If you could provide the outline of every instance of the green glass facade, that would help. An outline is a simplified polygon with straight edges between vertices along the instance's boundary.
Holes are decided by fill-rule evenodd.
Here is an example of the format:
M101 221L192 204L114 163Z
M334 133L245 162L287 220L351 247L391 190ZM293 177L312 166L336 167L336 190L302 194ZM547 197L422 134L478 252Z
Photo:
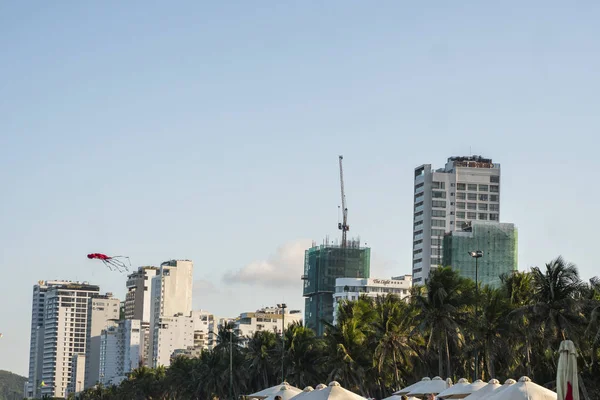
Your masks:
M370 278L370 248L361 248L358 242L350 242L347 247L325 245L315 246L305 251L304 275L302 277L304 284L303 295L305 299L305 316L304 320L305 326L315 331L319 337L325 332L325 321L333 324L333 294L335 290L335 279L348 277L355 278Z
M468 253L477 250L483 251L483 256L477 260L479 285L486 286L499 287L501 283L500 276L506 273L510 273L518 269L518 232L514 224L507 223L485 222L476 221L462 231L456 231L446 234L443 240L443 265L452 267L460 272L461 276L467 277L475 281L476 273L476 260Z

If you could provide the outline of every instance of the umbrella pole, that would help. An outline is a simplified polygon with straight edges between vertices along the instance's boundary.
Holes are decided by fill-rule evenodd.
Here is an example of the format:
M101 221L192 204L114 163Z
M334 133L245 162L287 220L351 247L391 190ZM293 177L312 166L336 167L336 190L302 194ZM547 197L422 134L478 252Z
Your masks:
M589 396L585 387L584 381L583 380L580 373L579 375L578 373L578 381L580 390L582 393L585 400L590 400Z

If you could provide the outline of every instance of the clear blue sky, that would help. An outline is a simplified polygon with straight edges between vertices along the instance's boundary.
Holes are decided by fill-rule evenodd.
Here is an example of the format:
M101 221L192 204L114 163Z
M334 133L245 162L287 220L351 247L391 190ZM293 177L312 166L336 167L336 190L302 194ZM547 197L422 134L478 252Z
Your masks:
M134 265L156 265L173 257L195 260L196 306L227 317L282 301L302 309L301 282L303 248L313 239L320 241L327 234L337 238L338 154L344 154L350 230L373 248L373 275L410 274L413 167L427 162L441 167L449 155L482 154L502 164L502 221L518 224L520 269L542 264L560 254L578 265L585 280L597 273L598 170L600 67L600 3L591 1L440 2L416 5L398 1L204 2L144 2L0 2L0 267L5 276L0 282L0 368L27 373L32 284L41 279L86 279L123 298L125 278L84 257L89 252L129 255Z

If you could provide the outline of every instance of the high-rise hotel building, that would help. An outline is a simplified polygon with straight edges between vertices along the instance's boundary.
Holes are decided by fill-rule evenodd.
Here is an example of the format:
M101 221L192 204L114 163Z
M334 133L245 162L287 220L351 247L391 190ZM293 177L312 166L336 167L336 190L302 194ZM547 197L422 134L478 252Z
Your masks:
M443 254L443 238L445 233L463 229L463 225L470 221L500 221L500 164L496 164L490 159L479 156L449 157L444 168L434 170L430 163L415 168L414 175L413 259L412 266L413 284L423 284L431 269L441 265Z

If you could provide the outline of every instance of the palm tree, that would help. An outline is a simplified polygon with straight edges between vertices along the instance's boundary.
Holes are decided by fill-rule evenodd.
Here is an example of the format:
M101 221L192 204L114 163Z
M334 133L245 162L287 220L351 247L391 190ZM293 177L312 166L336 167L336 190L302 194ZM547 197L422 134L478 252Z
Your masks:
M257 331L248 341L245 351L246 363L250 377L250 384L262 389L275 385L277 380L278 362L280 359L279 342L277 336L272 331Z
M448 267L444 267L433 270L422 291L411 299L418 312L416 319L417 324L413 332L415 334L422 333L427 339L426 348L429 353L437 349L438 369L438 375L443 377L446 370L448 376L452 376L451 359L451 346L459 352L465 341L463 325L467 318L467 306L473 303L474 282L461 277L458 272ZM444 360L446 365L444 370Z
M531 306L525 306L525 310L529 311L538 324L539 329L543 330L550 343L555 345L569 337L577 340L581 320L583 316L580 312L583 308L584 300L580 298L583 287L583 283L579 277L577 267L573 264L567 262L560 256L546 265L545 272L536 267L532 268L532 278L534 289L533 299L535 303Z
M358 300L342 303L338 311L337 326L328 325L325 338L328 344L328 361L330 372L328 380L336 380L350 390L361 393L364 397L370 397L367 376L372 368L372 355L368 346L371 336L374 332L373 322L375 318L372 300L361 296Z
M379 376L384 376L385 370L393 369L394 388L399 390L401 383L399 369L405 374L411 369L413 358L417 357L417 350L423 343L420 335L411 334L412 328L411 321L414 316L406 302L391 293L384 297L378 297L375 302L376 318L374 325L375 329L375 356L374 360Z
M298 387L305 387L309 385L315 385L315 382L323 382L325 374L322 367L325 362L325 341L321 338L317 338L315 332L299 323L295 323L286 328L286 347L285 364L287 367L287 380L292 384Z

